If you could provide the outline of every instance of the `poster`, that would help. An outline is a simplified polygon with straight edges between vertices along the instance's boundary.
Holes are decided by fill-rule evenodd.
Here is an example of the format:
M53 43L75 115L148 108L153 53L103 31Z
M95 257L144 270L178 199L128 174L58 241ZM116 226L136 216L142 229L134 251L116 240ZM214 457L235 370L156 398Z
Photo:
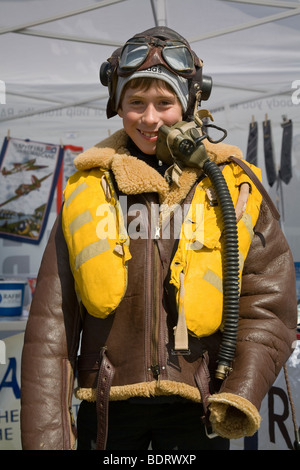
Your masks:
M65 188L67 182L71 175L75 173L76 169L74 163L74 159L83 151L83 147L68 145L64 145L64 151L63 164L60 171L57 183L57 214L60 211L63 200L63 192Z
M44 231L49 213L64 153L64 146L13 138L5 138L0 156L0 236L7 239L35 244L39 243Z

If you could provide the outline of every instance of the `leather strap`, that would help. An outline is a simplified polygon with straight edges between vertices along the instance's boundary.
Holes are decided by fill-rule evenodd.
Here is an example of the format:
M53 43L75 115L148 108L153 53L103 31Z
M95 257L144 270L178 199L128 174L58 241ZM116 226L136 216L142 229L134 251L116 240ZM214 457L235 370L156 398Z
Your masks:
M209 420L209 415L210 413L208 408L209 404L208 399L211 394L210 385L211 380L210 377L210 373L208 367L209 358L207 352L205 352L202 357L202 360L195 374L195 380L200 392L204 414L202 418L204 426L205 426L206 434L208 438L213 438L217 436L212 430L212 426Z
M245 172L253 182L257 188L260 192L269 208L273 216L276 220L280 220L280 215L271 198L262 184L255 174L244 161L236 157L231 156L230 159L240 166Z
M210 373L208 367L208 353L206 352L202 355L202 360L195 374L195 380L200 392L205 416L205 418L208 414L208 399L211 394L210 389Z
M97 439L96 446L97 450L104 450L106 447L107 436L108 430L108 419L109 399L109 395L111 386L115 371L114 368L108 359L106 355L106 347L103 347L100 353L101 364L98 376L96 405L97 411Z
M97 435L96 448L99 450L104 450L106 446L108 427L108 420L109 398L110 390L115 371L115 370L111 363L108 359L106 353L106 347L102 347L100 354L92 354L82 355L78 357L78 370L91 370L98 371L96 400L97 420Z

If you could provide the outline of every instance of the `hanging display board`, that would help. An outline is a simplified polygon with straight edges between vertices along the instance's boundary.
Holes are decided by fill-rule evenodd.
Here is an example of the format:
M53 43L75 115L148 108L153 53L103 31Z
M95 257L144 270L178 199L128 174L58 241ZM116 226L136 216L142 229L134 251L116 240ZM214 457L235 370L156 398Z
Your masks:
M64 146L13 138L5 138L0 155L0 236L6 238L17 241L38 244L44 232L64 153Z

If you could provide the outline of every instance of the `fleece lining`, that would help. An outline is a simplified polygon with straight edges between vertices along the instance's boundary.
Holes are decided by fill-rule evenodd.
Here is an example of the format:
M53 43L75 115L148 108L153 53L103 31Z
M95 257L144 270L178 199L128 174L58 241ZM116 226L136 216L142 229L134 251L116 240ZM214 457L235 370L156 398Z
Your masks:
M121 191L126 194L140 194L146 192L157 192L159 196L161 204L166 204L170 206L174 204L179 204L184 198L197 179L202 170L191 168L184 168L179 178L179 185L174 183L169 185L165 178L159 174L156 170L137 158L131 155L126 147L128 142L128 137L123 128L107 138L76 157L74 161L75 167L79 170L88 170L97 167L113 171L118 186ZM213 144L206 140L203 140L209 157L218 164L228 161L230 156L235 156L242 159L242 152L238 147L221 143Z
M208 400L210 404L209 408L210 412L210 420L213 426L214 431L219 435L225 438L232 439L236 439L247 436L252 436L259 428L261 420L259 413L255 406L248 400L240 396L230 393L221 393L210 396Z

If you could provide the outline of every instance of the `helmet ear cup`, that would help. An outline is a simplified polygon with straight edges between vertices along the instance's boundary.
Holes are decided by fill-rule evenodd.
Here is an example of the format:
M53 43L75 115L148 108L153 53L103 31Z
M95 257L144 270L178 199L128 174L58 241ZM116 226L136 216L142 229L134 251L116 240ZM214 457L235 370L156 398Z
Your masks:
M110 75L111 75L111 64L107 61L106 61L102 63L102 64L99 71L99 75L100 81L102 85L108 87Z
M115 91L117 80L117 75L116 71L118 60L119 54L119 48L109 59L101 64L99 72L99 78L102 85L108 88L109 97L106 110L107 116L108 119L116 115L117 111L114 108Z
M202 88L201 86L202 91L201 96L201 100L203 100L205 101L209 99L211 93L213 82L211 77L209 76L203 75L202 78Z

